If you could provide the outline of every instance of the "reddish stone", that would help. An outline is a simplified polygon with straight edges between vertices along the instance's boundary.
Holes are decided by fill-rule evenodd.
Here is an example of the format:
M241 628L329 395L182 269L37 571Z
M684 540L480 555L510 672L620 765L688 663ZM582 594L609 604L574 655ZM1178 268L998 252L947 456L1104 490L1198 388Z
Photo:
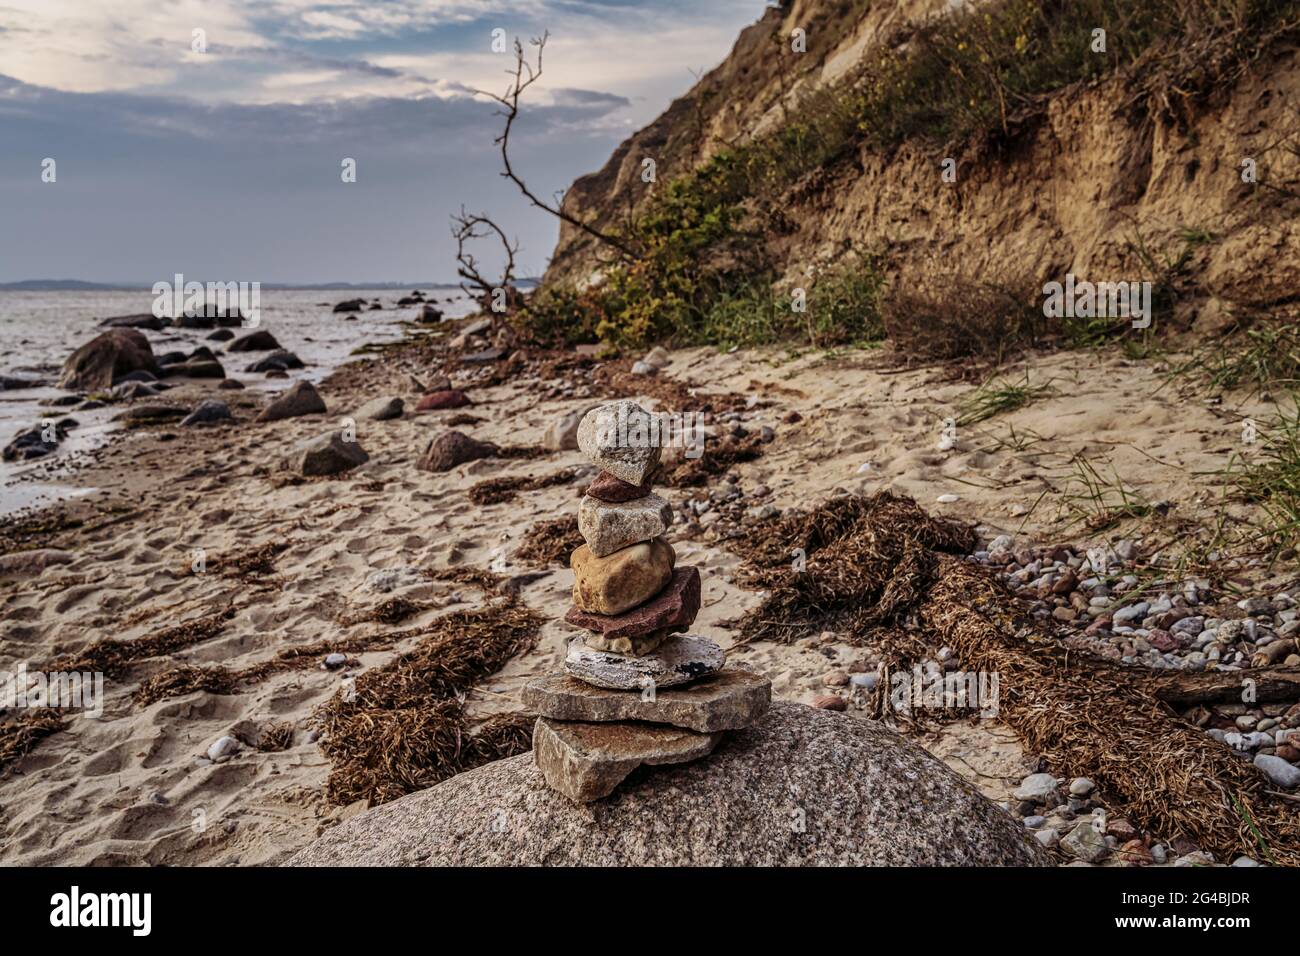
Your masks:
M446 471L462 463L495 456L498 452L497 446L490 443L477 441L458 431L448 431L430 442L417 465L421 470L439 472Z
M1162 652L1174 651L1183 647L1184 643L1178 636L1158 627L1150 631L1146 639L1151 646Z
M1150 851L1140 839L1134 839L1122 844L1117 851L1118 858L1126 864L1134 866L1145 866L1153 864L1153 857Z
M586 494L601 501L609 503L621 503L638 499L650 494L651 484L649 480L639 486L625 481L606 471L601 471L585 490Z
M813 707L820 709L835 711L845 711L847 708L847 701L842 697L835 695L829 695L816 698L813 702Z
M463 391L456 389L447 389L426 394L421 398L416 407L416 411L425 411L458 408L471 404L470 400Z
M568 623L597 633L609 639L636 637L664 629L671 633L685 631L695 619L700 607L701 587L698 569L694 567L677 567L668 585L656 596L643 604L617 615L598 615L572 606L564 618Z
M1136 839L1139 835L1137 829L1128 821L1122 818L1115 818L1108 821L1106 829L1106 834L1116 838L1119 842L1124 843Z

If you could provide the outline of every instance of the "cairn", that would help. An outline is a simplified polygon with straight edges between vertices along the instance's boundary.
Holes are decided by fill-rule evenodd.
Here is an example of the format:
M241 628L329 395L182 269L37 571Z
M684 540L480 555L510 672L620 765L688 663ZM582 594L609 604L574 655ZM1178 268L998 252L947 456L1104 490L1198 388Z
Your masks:
M674 518L670 503L651 491L651 477L660 460L661 448L651 415L632 401L618 401L591 410L578 427L578 447L603 471L590 483L578 509L579 530L585 541L570 557L574 573L573 602L565 620L587 632L569 642L563 671L528 683L523 701L539 714L533 737L534 760L550 786L581 804L608 796L637 766L685 763L711 754L726 732L749 726L769 708L771 681L747 671L725 668L726 654L716 642L687 633L700 608L701 586L697 567L677 567L675 550L662 538Z

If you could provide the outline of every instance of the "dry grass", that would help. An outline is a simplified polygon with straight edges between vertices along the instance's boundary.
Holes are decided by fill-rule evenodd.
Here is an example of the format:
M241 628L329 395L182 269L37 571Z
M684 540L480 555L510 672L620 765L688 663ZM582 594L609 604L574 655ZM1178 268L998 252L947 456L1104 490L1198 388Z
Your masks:
M881 309L883 325L897 352L909 360L930 361L977 357L995 364L1042 339L1046 321L1039 306L1042 299L1034 285L1022 278L1004 277L994 281L953 273L943 273L932 270L904 288L893 288L882 300Z

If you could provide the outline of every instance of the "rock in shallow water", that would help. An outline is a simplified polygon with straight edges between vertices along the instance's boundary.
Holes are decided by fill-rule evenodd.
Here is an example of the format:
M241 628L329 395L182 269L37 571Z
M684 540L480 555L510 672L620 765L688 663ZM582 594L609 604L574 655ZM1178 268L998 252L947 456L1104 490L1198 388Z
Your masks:
M491 763L342 822L290 860L288 865L553 865L586 866L1046 865L1050 860L1014 820L933 756L876 723L778 701L753 727L729 733L713 753L701 761L634 772L609 799L581 806L548 788L530 753Z
M741 670L725 670L687 685L659 690L651 700L639 690L614 690L596 687L565 674L554 674L532 681L523 689L524 705L544 717L568 721L639 721L668 724L703 733L739 729L750 725L770 708L771 683L766 677Z
M673 635L653 653L642 657L627 656L594 650L586 646L582 638L575 638L570 642L565 662L565 672L598 687L627 690L654 686L658 689L683 684L720 671L725 664L726 655L716 643L705 638L692 635Z
M587 803L608 796L634 770L642 765L653 766L684 763L709 755L722 738L722 732L705 734L670 726L622 722L597 723L558 721L542 717L536 723L533 735L533 758L550 787L579 803Z

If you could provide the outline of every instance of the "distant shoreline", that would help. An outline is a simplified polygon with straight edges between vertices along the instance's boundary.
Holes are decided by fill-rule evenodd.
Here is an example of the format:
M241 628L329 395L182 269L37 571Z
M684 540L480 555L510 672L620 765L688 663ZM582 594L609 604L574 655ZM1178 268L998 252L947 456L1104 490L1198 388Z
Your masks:
M67 279L35 279L0 283L0 291L27 291L36 292L69 291L151 291L153 283L101 283ZM260 283L260 287L269 290L347 290L354 289L377 290L400 289L459 289L461 284L453 282L343 282L321 283ZM534 278L517 280L516 285L522 288L533 288L540 281Z

